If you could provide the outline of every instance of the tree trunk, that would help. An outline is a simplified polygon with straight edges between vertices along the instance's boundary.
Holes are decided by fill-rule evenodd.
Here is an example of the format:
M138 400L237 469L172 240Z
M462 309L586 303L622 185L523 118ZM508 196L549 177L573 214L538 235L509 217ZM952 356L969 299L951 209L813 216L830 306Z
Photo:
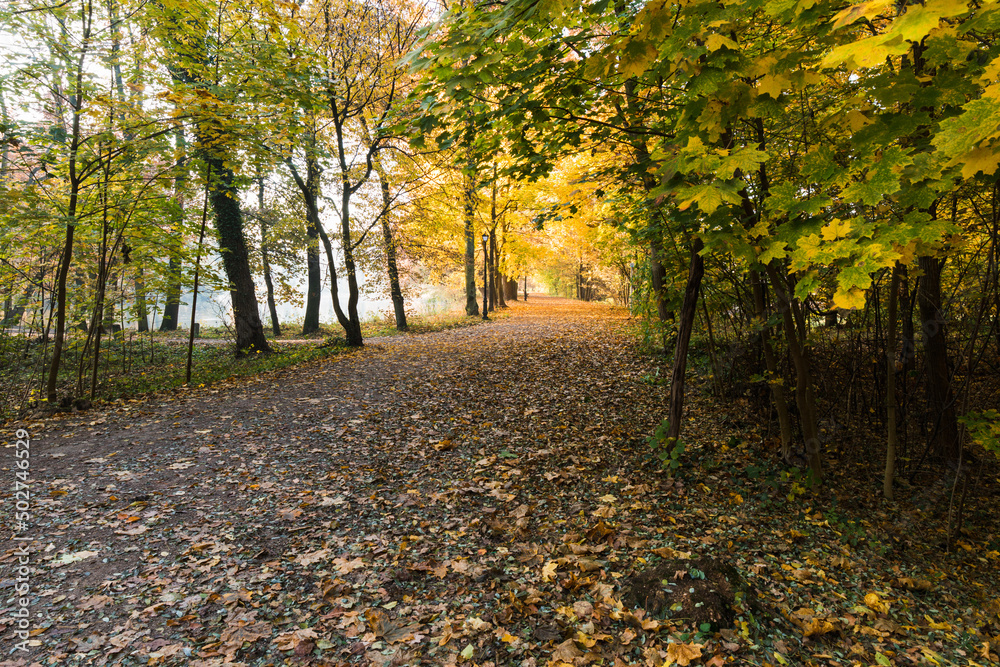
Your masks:
M147 309L143 271L142 267L138 266L136 270L136 275L134 281L135 297L137 312L137 330L141 333L149 331L148 311Z
M380 181L382 200L381 226L386 256L386 261L390 290L390 295L393 305L395 322L397 331L404 331L408 328L405 311L405 302L402 294L397 263L397 251L391 225L390 213L392 201L388 176L380 160L377 156L373 163L377 175Z
M926 374L926 390L929 410L933 420L930 444L935 456L948 461L957 461L959 457L959 439L954 397L951 387L946 336L946 320L942 310L941 281L942 263L937 257L924 256L917 259L922 272L919 282L918 298L923 337Z
M261 249L263 269L263 275L266 287L267 301L271 322L272 333L276 337L281 337L281 328L279 318L277 312L271 271L266 244L266 238L267 226L261 219L262 248Z
M278 338L281 334L281 329L276 307L269 257L268 223L264 208L265 200L265 184L264 177L258 173L258 216L261 238L261 254L263 269L263 275L265 283L267 296L267 302L269 310L273 335ZM318 247L317 249L317 264L318 262ZM315 242L318 246L318 237Z
M306 148L306 178L302 178L290 157L284 160L302 196L306 211L306 248L307 282L306 305L302 334L310 334L319 330L319 316L322 283L319 250L319 232L321 225L318 209L318 204L321 194L321 171L315 151L315 138L309 138Z
M393 305L395 325L398 331L404 331L408 329L405 310L405 302L401 289L397 260L397 248L394 238L391 223L392 200L389 176L381 160L380 149L374 147L374 141L365 115L361 113L358 117L362 131L362 139L365 146L371 153L371 165L379 179L382 199L382 209L379 215L386 257L386 267L389 280L390 295Z
M81 125L83 90L83 75L85 59L88 50L92 24L85 20L83 38L75 71L74 94L68 96L72 109L71 140L69 150L68 173L68 192L67 223L61 259L57 276L56 299L56 328L54 334L53 350L46 387L47 400L51 405L57 402L57 385L58 375L64 343L66 314L66 287L68 275L72 260L77 209L82 181L77 169L77 157L81 142ZM92 18L92 5L87 18Z
M57 401L57 383L58 371L61 361L65 331L66 309L66 284L72 257L75 228L75 224L67 224L61 260L57 276L56 295L56 326L53 344L53 350L46 387L48 401L50 405L55 405ZM75 219L76 201L79 193L71 190L69 216L70 221Z
M475 245L474 224L475 202L475 184L474 175L468 172L471 168L471 161L464 176L463 209L465 249L465 277L466 299L466 315L471 316L479 316L479 309L475 279L476 268L475 263Z
M497 165L494 161L493 170L493 175L491 187L491 217L489 235L489 247L488 276L484 276L484 282L488 283L489 299L489 309L492 313L496 310L498 299L496 273L497 268L496 264L497 256L496 229L498 223L497 204Z
M320 258L318 224L318 210L315 196L310 196L307 205L306 235L307 239L306 246L307 281L306 306L303 323L302 334L309 334L318 331L320 326L319 321L322 288Z
M225 272L229 282L236 337L236 354L238 358L251 354L272 352L271 348L263 332L263 325L260 319L254 283L250 270L248 253L243 230L243 222L234 172L218 154L207 159L213 179L210 184L210 197L214 213L214 221L219 239L219 246ZM206 139L199 142L203 144L209 143Z
M665 323L673 319L674 315L670 310L665 288L666 280L666 271L662 261L663 251L661 242L653 239L650 243L650 269L651 287L654 294L658 318L661 323Z
M897 437L896 385L895 381L896 367L896 345L898 318L898 298L901 280L902 267L898 262L893 266L888 305L888 325L886 349L886 363L887 369L886 384L887 406L887 442L886 459L883 483L883 494L888 500L893 500L893 482L895 474Z
M817 422L815 415L815 399L812 387L811 370L806 341L805 320L798 311L798 303L792 301L772 262L767 267L767 273L774 287L781 310L789 353L796 371L796 403L799 410L800 423L812 478L817 483L822 480L822 457Z
M507 308L506 297L506 278L498 271L496 271L496 277L497 285L496 290L498 307L502 309Z
M503 309L507 308L506 297L506 278L501 271L500 266L503 250L506 243L506 227L501 225L500 230L501 234L497 234L499 238L495 245L495 260L494 273L496 281L496 285L497 303L499 308Z
M506 291L506 300L518 301L518 287L516 278L508 278L505 285Z
M226 151L226 147L232 147L233 134L213 112L202 110L194 115L197 120L195 134L198 148L206 154L207 172L212 175L208 186L223 265L229 284L236 336L236 357L240 358L248 354L271 353L271 348L263 333L253 278L251 274L235 175L230 164L236 157ZM208 48L204 40L207 32L203 20L193 8L185 5L183 9L168 8L161 22L165 44L168 49L187 54L178 61L167 66L175 82L196 86L219 85L218 68L214 82L206 81L203 74L183 64L186 58L205 65L209 59ZM181 50L179 41L186 37L190 38Z
M328 267L330 275L331 294L334 310L339 324L346 330L349 323L347 316L343 311L339 299L337 276L335 265L335 258L332 247L332 243L321 224L318 229L320 237L324 247L328 263Z
M700 238L695 237L692 247L688 276L682 306L678 334L673 361L668 416L668 441L676 442L679 437L683 408L686 365L689 343L696 314L701 282L704 274L704 260L700 253L704 246Z
M759 272L753 271L751 276L754 304L757 317L761 323L761 338L769 384L775 409L778 415L781 449L781 456L787 462L791 456L791 446L793 438L792 424L784 391L781 374L771 340L766 306L765 287L760 278Z
M351 185L349 181L349 173L346 169L342 171L341 239L346 273L348 284L348 307L347 312L348 324L345 328L346 339L348 346L359 347L363 345L362 333L357 308L359 297L359 290L356 273L350 225L350 207Z
M321 195L321 169L316 151L316 134L311 134L306 141L305 157L306 163L306 174L304 182L299 177L290 158L286 162L290 168L303 196L306 207L306 233L307 283L306 306L302 334L310 334L319 330L319 317L322 287L319 247L319 231L320 221L318 208Z
M171 230L169 248L168 272L164 307L159 331L176 331L178 325L180 298L181 300L183 225L184 213L183 192L187 174L183 169L186 159L185 153L186 145L183 129L178 129L175 136L178 156L175 168L173 207L171 213Z
M489 242L488 253L489 257L488 266L488 280L489 302L489 308L490 312L495 312L497 305L497 300L496 281L495 277L496 271L496 247L495 230L491 229L489 233Z

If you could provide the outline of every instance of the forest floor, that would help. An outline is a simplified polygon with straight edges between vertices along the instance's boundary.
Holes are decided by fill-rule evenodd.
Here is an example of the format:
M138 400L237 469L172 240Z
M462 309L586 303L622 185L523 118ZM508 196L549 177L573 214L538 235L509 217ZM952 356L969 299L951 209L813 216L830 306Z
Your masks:
M740 402L715 400L693 375L685 437L689 444L673 476L662 469L645 440L665 414L664 359L640 353L627 313L604 306L533 296L503 320L463 329L380 340L358 351L201 388L11 425L6 434L0 566L0 665L494 665L542 666L711 664L986 664L997 659L1000 625L997 577L1000 553L986 549L996 530L947 554L921 535L912 504L883 504L866 514L852 514L851 495L832 482L817 493L804 488L798 469L779 466L750 426L739 420ZM15 428L30 434L30 521L14 542ZM30 637L19 648L15 634L22 596L27 598ZM27 551L29 593L17 595L19 561Z

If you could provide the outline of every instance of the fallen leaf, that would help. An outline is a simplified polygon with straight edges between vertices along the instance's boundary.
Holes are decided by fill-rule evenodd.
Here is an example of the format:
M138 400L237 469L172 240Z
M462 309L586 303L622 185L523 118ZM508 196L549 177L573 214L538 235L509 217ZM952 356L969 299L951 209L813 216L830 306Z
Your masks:
M570 663L572 663L574 659L581 656L582 652L577 648L573 639L568 639L556 646L552 653L552 658L556 660L561 660Z
M298 655L303 655L312 650L313 640L320 636L310 628L306 628L286 632L280 634L273 640L278 649L282 651L292 651Z
M670 643L667 649L667 656L664 665L671 665L676 663L682 667L685 667L695 660L701 657L703 644L693 644Z
M85 550L79 552L64 554L51 562L51 567L59 567L84 560L92 557L98 555L98 551L91 551Z

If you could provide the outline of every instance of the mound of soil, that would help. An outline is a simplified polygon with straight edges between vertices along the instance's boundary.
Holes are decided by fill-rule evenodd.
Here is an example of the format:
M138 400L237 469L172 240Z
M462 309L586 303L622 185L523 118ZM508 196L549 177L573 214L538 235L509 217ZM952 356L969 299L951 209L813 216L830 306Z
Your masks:
M628 607L644 609L647 615L665 616L692 624L697 627L705 623L711 624L713 630L732 627L737 613L736 608L737 602L746 594L747 585L734 567L721 561L707 557L688 560L677 559L666 560L629 578L624 585L623 601Z

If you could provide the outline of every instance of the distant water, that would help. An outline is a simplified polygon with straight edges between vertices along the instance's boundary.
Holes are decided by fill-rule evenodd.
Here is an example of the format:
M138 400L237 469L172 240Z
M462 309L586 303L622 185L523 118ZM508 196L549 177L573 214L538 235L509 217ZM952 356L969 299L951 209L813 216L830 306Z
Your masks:
M457 290L439 286L420 286L418 295L405 294L407 311L423 314L436 314L461 308L460 294ZM199 289L196 320L203 328L231 325L233 319L229 293L206 289ZM366 294L363 283L358 303L359 318L363 321L385 315L392 316L393 308L389 296ZM282 326L301 325L304 317L304 298L301 305L286 303L276 303L276 309ZM327 324L337 324L328 284L324 286L321 296L320 321ZM179 316L180 328L186 329L190 322L190 307L192 292L182 294ZM260 318L269 327L270 316L266 301L266 292L260 288L257 293ZM162 302L150 309L151 325L154 329L159 327L162 319ZM346 312L348 288L346 281L337 280L342 309Z

